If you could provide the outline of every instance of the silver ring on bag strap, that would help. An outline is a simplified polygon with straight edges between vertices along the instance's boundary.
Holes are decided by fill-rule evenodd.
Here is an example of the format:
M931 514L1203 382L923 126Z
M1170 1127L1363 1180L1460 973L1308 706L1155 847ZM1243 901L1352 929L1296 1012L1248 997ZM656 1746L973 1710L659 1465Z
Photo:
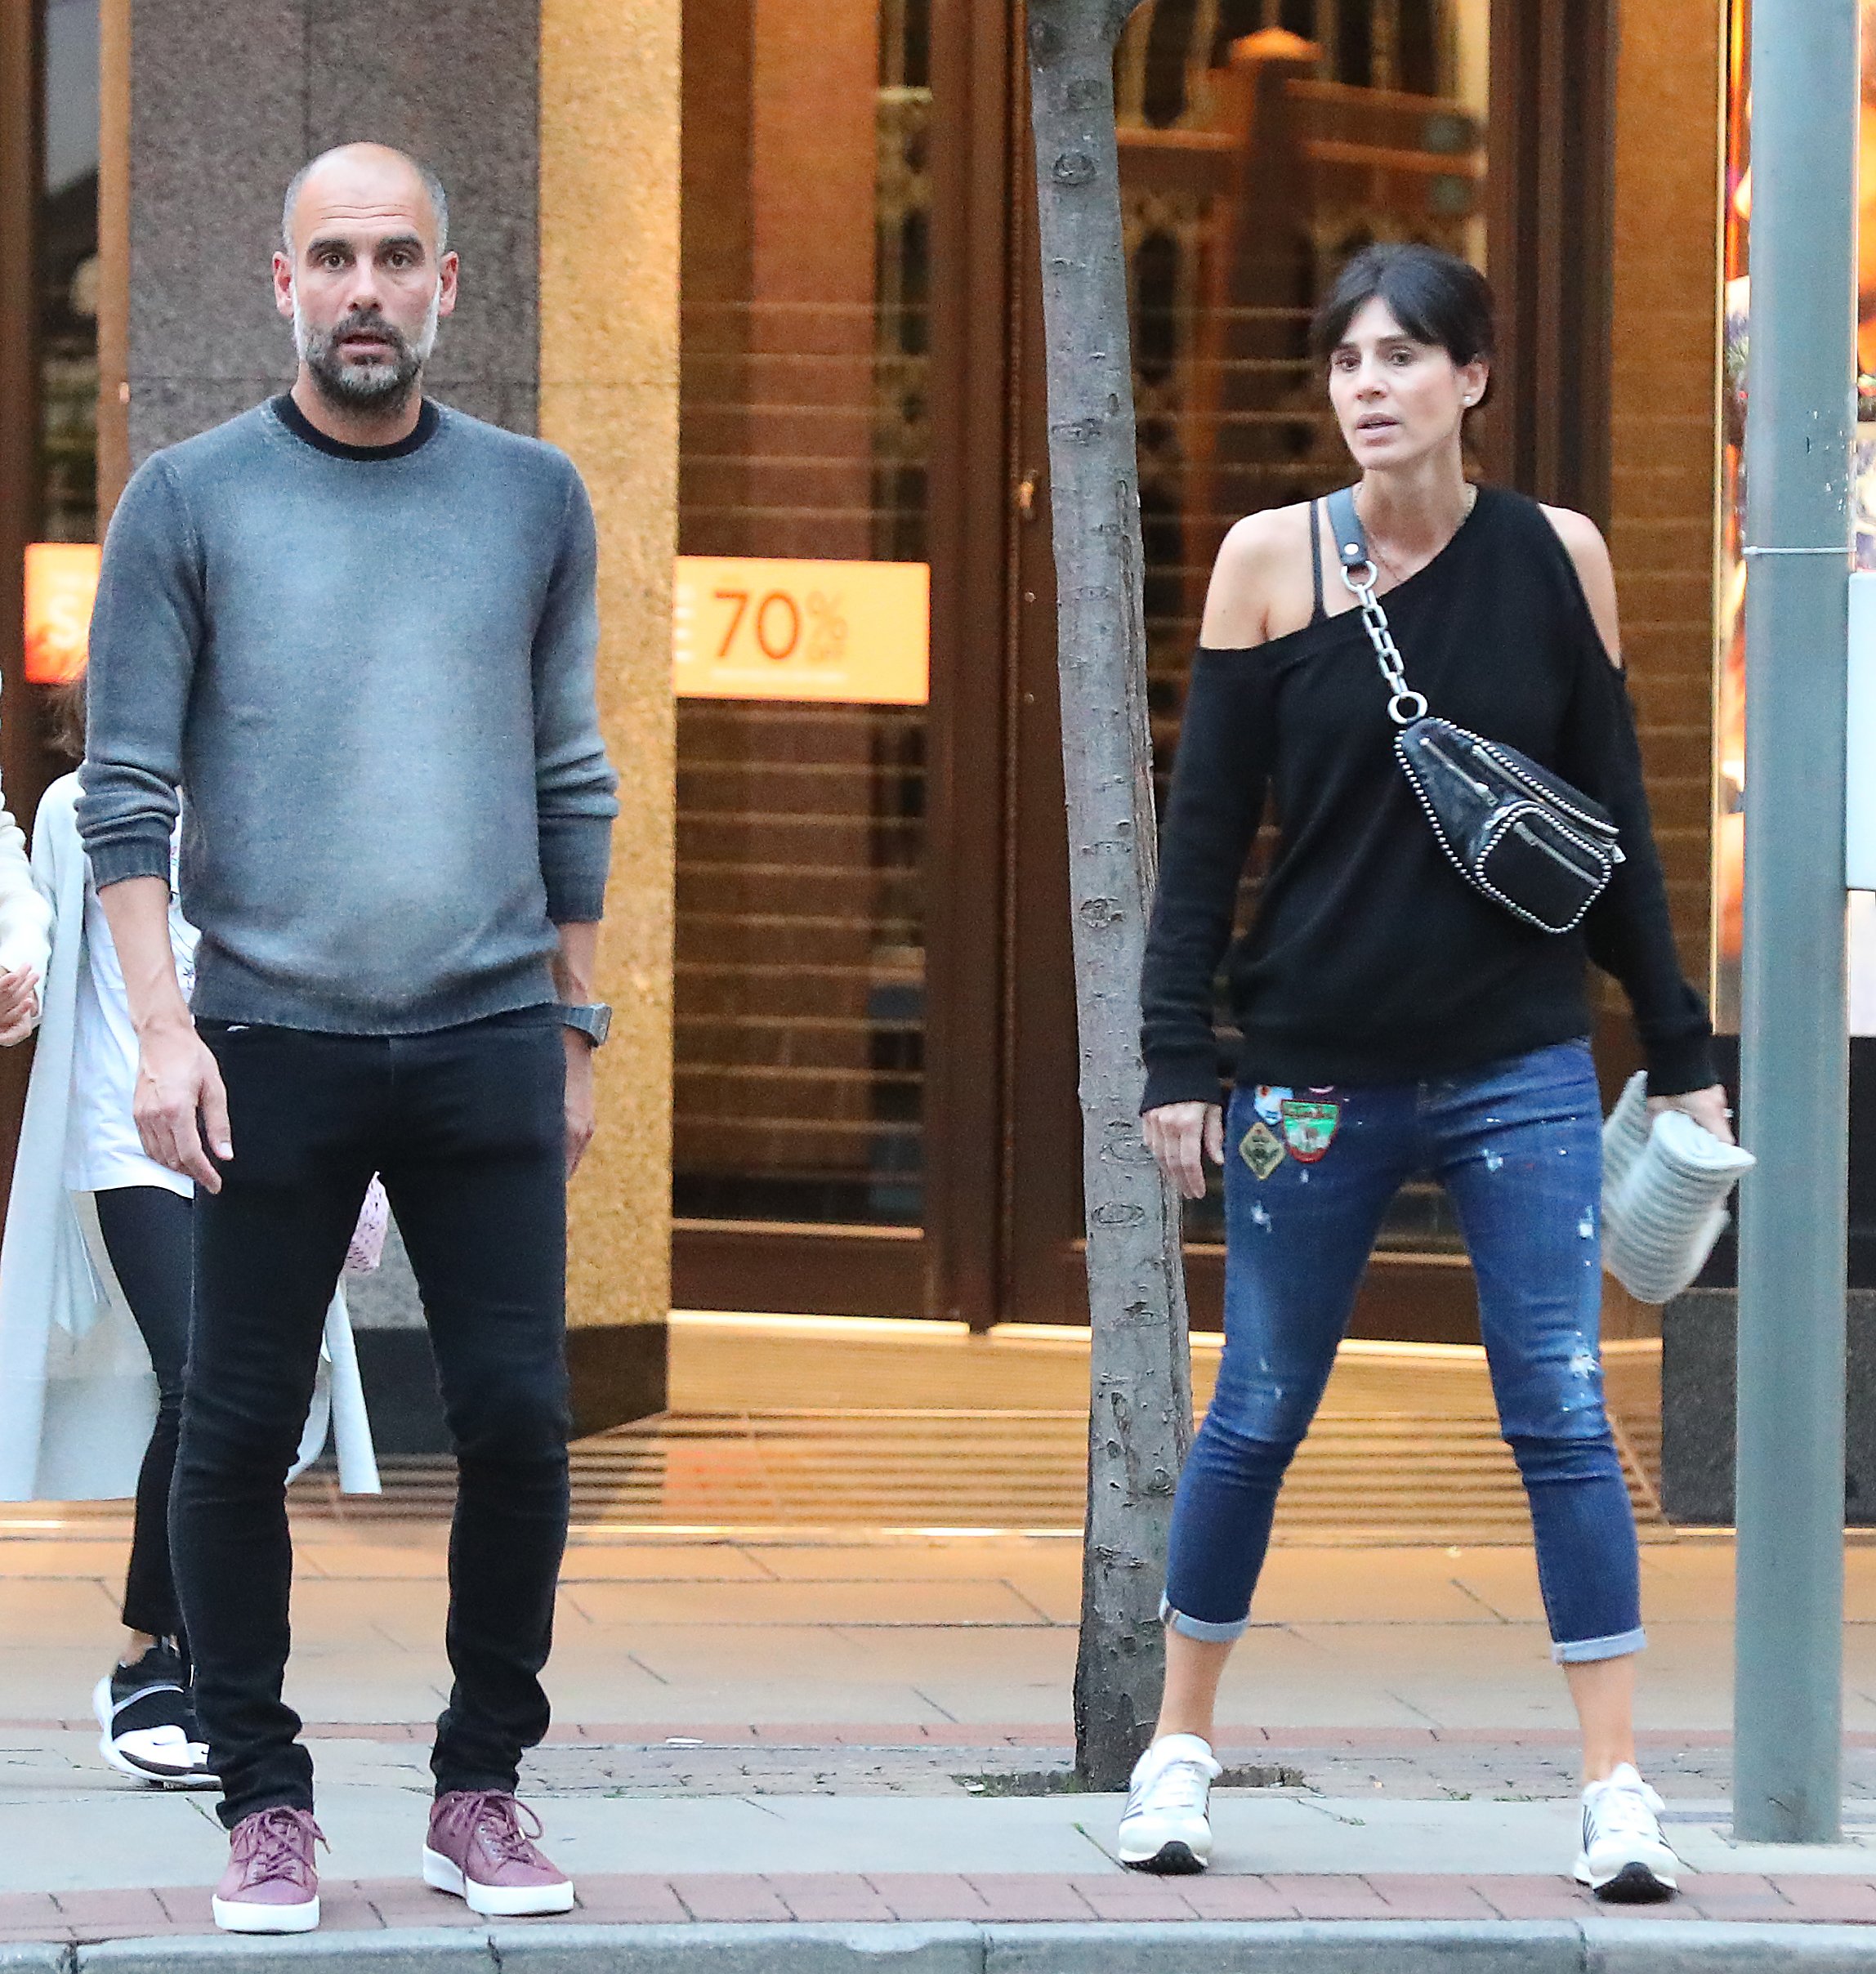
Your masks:
M1405 679L1403 659L1394 641L1387 616L1374 593L1375 571L1371 560L1352 565L1344 563L1340 573L1345 586L1358 600L1362 623L1374 650L1377 663L1391 690L1388 714L1397 726L1404 727L1427 716L1430 708L1425 696L1411 688ZM1356 567L1366 569L1365 579L1358 580L1354 572Z

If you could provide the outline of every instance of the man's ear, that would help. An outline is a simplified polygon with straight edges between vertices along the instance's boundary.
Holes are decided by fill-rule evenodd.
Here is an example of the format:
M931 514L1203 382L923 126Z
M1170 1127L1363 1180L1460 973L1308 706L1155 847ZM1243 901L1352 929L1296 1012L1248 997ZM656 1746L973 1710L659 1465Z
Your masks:
M277 312L284 318L290 319L293 312L293 273L292 265L285 253L277 250L272 257L272 279Z

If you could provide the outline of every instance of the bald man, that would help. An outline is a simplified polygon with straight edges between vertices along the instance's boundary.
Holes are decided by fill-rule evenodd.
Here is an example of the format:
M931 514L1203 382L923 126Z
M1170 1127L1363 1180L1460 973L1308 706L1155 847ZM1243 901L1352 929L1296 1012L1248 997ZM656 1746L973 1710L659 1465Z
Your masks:
M382 1172L420 1286L459 1469L447 1637L455 1684L437 1728L423 1877L490 1916L568 1909L574 1888L532 1842L514 1796L520 1758L549 1723L542 1684L568 1511L564 1315L565 1184L593 1128L592 1056L608 1024L591 986L616 802L595 709L595 532L583 483L562 453L441 407L422 395L422 369L458 290L442 186L402 152L356 144L316 158L289 187L272 284L300 357L292 391L145 462L111 520L91 635L90 724L79 824L122 962L140 1047L136 1124L150 1155L194 1181L195 1311L172 1513L174 1564L200 1717L232 1842L212 1912L229 1931L300 1932L319 1923L311 1762L283 1697L292 1560L284 1485L315 1382L323 1321L370 1177ZM169 843L182 794L181 905L202 934L192 1003L178 989L168 931Z

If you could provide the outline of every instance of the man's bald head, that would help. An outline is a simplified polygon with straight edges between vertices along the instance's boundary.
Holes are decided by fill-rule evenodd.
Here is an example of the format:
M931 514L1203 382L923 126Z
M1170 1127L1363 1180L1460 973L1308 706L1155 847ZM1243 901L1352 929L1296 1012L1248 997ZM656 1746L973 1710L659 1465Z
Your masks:
M272 257L275 308L292 322L302 370L295 392L308 388L343 417L395 422L404 416L436 340L438 324L456 305L458 257L446 248L447 207L443 189L431 173L403 151L373 143L348 144L321 154L295 176L283 212L284 249Z
M282 212L282 244L290 262L296 252L296 212L308 185L317 179L316 190L343 199L374 204L417 189L430 208L435 224L434 253L440 258L448 248L448 199L440 180L422 162L394 146L360 141L333 147L302 166L288 186Z

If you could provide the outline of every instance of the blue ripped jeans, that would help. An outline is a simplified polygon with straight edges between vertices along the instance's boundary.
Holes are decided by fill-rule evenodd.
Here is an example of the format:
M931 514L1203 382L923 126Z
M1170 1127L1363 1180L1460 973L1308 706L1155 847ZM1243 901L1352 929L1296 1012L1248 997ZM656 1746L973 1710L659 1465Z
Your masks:
M1637 1547L1631 1504L1603 1406L1599 1355L1601 1110L1588 1047L1571 1042L1456 1077L1329 1092L1239 1090L1227 1116L1226 1343L1213 1400L1182 1472L1172 1524L1165 1602L1168 1623L1199 1640L1230 1641L1245 1629L1284 1474L1315 1414L1385 1210L1405 1179L1427 1172L1442 1183L1454 1208L1476 1275L1481 1324L1503 1431L1516 1457L1530 1500L1543 1595L1557 1659L1569 1664L1616 1657L1642 1648Z

